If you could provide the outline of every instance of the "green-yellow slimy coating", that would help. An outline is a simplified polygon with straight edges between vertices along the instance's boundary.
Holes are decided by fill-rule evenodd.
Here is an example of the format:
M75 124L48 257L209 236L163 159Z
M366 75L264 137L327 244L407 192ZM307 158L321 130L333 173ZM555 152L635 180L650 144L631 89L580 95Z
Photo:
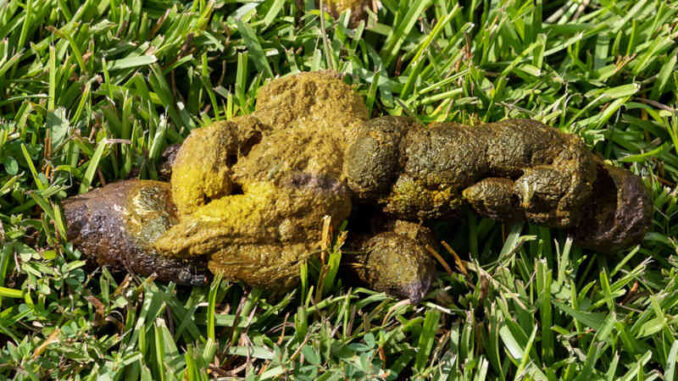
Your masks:
M166 183L157 181L148 180L135 182L128 192L123 211L123 222L129 234L134 237L141 244L146 245L150 242L154 241L173 225L177 223L176 210L171 198L171 194Z
M296 285L299 281L300 265L312 256L319 254L319 249L311 242L296 242L298 243L250 244L236 244L230 245L211 255L208 264L209 270L213 273L222 275L227 279L244 281L250 286L279 291L284 291Z
M275 131L259 144L254 147L248 156L238 161L233 167L233 177L235 181L243 185L253 181L265 181L277 184L296 173L304 173L309 175L325 177L340 181L342 175L343 155L344 148L341 141L342 135L330 128L318 128L313 125L298 125L297 127Z
M242 190L242 194L223 194L220 198L208 197L185 203L193 208L169 231L154 244L158 250L171 256L187 257L204 255L208 257L210 269L232 279L263 287L290 283L291 274L298 274L300 259L306 258L315 250L321 237L323 216L330 216L333 226L337 227L351 212L351 198L343 179L343 155L347 138L368 117L363 99L336 75L326 71L289 76L271 82L259 90L257 111L249 118L264 126L260 141L249 147L246 155L239 155L232 162L215 147L238 140L239 132L226 132L222 130L242 128L239 123L213 126L198 136L205 137L181 149L180 153L186 152L186 158L204 152L227 161L227 174L230 181ZM208 175L219 171L207 172L205 164L199 162L190 166L184 177L175 176L177 180L191 176L191 170ZM191 184L185 195L206 194L201 188ZM174 169L184 163L176 162Z
M347 218L350 211L350 195L344 190L333 188L334 184L327 186L316 178L299 176L299 179L291 178L289 183L276 186L267 182L257 182L242 186L244 193L219 199L199 208L192 214L182 218L181 221L155 242L155 247L167 255L179 256L183 257L212 254L231 244L264 244L298 242L318 242L321 236L322 226L322 218L326 215L331 216L335 225Z
M247 153L250 147L261 139L264 128L256 119L249 117L242 117L229 122L218 122L203 128L194 129L183 143L177 154L173 164L171 181L172 187L172 196L180 214L185 215L192 213L198 207L206 204L211 200L230 194L234 186L231 177L231 167L239 158Z
M347 218L350 211L350 198L348 192L328 187L316 178L302 176L298 178L291 178L289 183L276 186L268 182L257 182L242 186L244 194L224 197L199 208L192 214L188 216L155 243L155 247L166 254L184 257L200 255L207 255L209 269L214 273L220 273L227 279L243 281L251 285L267 288L293 284L298 280L299 267L303 259L317 253L322 231L322 220L325 215L331 216L335 226Z
M178 206L181 214L189 214L212 198L217 198L229 194L233 186L230 176L230 169L228 165L228 156L235 148L237 141L231 129L220 123L206 127L193 130L187 138L178 153L173 168L171 180L173 199Z
M211 272L223 274L227 279L244 281L249 284L264 287L274 287L295 282L301 260L308 257L317 247L322 231L322 218L326 215L332 216L335 226L348 217L350 210L350 198L348 192L325 187L314 183L316 178L290 179L290 183L277 187L268 182L253 183L243 186L244 194L221 198L197 209L195 213L188 216L155 243L156 248L165 253L182 256L207 255Z
M331 130L300 127L274 131L252 148L248 155L237 162L232 169L232 177L242 190L242 194L235 194L213 200L208 204L198 207L155 244L160 250L175 255L207 255L230 243L271 243L294 240L301 241L317 241L320 237L320 222L325 215L329 215L336 226L350 214L351 204L348 190L340 179L342 166L342 147ZM289 237L291 231L297 231L295 238Z
M308 126L318 129L329 129L344 135L344 139L350 137L361 122L368 119L368 111L363 99L351 86L343 82L338 74L330 71L320 71L318 72L307 72L283 77L270 82L258 91L256 107L253 115L265 124L277 129L291 128L301 125Z
M392 217L420 221L449 217L465 203L482 215L505 220L521 219L571 230L582 244L599 250L623 248L640 240L650 222L651 201L639 177L601 163L578 138L529 120L511 120L472 127L447 122L426 127L409 118L385 117L368 121L368 112L361 97L335 73L315 72L292 75L272 81L260 89L255 114L195 130L178 151L171 176L172 202L168 184L152 182L120 182L64 203L70 239L101 264L127 268L142 274L159 273L161 279L198 285L205 278L182 270L207 261L210 271L259 287L283 289L296 283L300 263L318 252L323 216L330 216L334 228L350 215L352 198L379 206ZM359 257L359 276L374 289L419 300L430 284L434 267L419 233L412 235L413 223L397 222L356 241L356 245L368 254Z

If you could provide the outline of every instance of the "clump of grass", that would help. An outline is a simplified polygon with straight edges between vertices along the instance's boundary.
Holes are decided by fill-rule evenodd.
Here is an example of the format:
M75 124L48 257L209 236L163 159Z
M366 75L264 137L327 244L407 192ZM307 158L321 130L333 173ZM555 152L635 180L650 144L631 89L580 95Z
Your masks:
M581 1L491 1L381 0L381 7L356 29L348 28L348 14L335 21L307 1L146 1L8 0L0 2L0 299L0 377L22 379L205 379L212 377L327 379L347 378L580 379L675 379L678 350L678 204L678 137L677 4L659 0ZM363 93L373 114L414 114L425 122L448 120L471 124L511 117L533 118L582 136L594 151L644 177L655 201L653 225L643 244L612 257L578 249L563 233L525 224L507 225L469 215L436 228L463 260L469 275L441 273L424 303L414 306L365 289L346 286L335 275L339 246L329 243L324 262L308 263L300 287L278 297L217 279L207 288L184 288L129 276L122 279L103 270L86 272L81 254L65 241L60 199L126 177L157 178L156 166L163 147L180 141L192 128L252 111L256 90L273 75L330 68L340 71Z

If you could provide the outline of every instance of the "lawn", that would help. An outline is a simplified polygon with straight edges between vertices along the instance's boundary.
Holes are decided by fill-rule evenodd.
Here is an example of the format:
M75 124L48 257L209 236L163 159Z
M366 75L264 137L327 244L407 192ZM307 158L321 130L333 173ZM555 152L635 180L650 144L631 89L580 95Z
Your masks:
M369 13L369 20L352 29L346 13L337 20L318 10L313 1L198 0L191 2L160 0L0 0L0 341L0 379L204 380L214 377L321 379L385 378L585 380L678 380L678 68L678 3L674 0L463 0L381 0ZM163 148L182 141L191 129L253 111L256 90L271 78L288 73L323 69L339 70L363 95L373 115L416 114L423 122L452 121L471 124L517 117L537 119L563 131L579 134L593 151L643 177L654 201L653 224L642 244L614 255L602 255L576 247L564 232L526 224L504 224L465 213L457 220L436 225L436 229L462 260L459 264L444 248L439 253L454 271L439 266L437 281L419 306L319 275L330 273L340 249L336 246L326 263L311 261L299 287L279 296L216 279L209 286L191 288L86 268L82 254L65 241L61 199L124 178L157 178Z

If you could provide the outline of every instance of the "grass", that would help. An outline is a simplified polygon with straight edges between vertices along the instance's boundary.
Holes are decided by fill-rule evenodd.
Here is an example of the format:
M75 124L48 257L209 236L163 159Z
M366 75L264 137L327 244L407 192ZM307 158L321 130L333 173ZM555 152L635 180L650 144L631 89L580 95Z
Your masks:
M678 4L671 0L498 0L492 1L384 0L368 22L350 30L346 14L336 21L316 9L312 1L250 1L230 0L182 2L162 0L0 0L0 279L0 378L201 380L216 377L321 379L378 378L605 380L677 380L678 347L678 70ZM644 243L611 257L580 249L562 232L526 224L506 225L469 214L436 228L462 259L463 272L442 272L424 302L414 306L370 290L342 285L341 277L334 278L339 247L330 245L325 262L308 263L298 288L278 297L217 279L208 287L189 288L85 269L82 255L65 241L60 199L126 177L155 178L159 156L166 145L179 142L192 128L252 111L257 88L274 75L327 68L342 71L364 96L374 115L414 113L424 122L448 120L473 124L511 117L529 117L583 137L592 150L642 176L654 199L654 220ZM444 250L440 254L452 265L455 259Z

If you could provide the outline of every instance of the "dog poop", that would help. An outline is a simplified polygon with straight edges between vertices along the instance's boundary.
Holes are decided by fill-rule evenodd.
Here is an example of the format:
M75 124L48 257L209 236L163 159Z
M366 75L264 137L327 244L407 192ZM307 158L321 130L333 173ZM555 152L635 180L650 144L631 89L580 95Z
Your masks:
M435 221L456 218L461 208L470 207L480 215L503 221L524 221L568 230L580 246L601 252L616 251L641 242L651 220L651 199L640 178L625 170L611 166L589 151L580 138L530 120L511 120L474 126L451 123L424 125L411 118L391 116L370 119L362 97L333 72L309 72L274 79L259 90L254 113L193 130L180 147L167 155L173 161L164 168L171 181L125 180L64 201L68 238L94 263L182 284L204 284L207 269L228 279L267 289L284 290L297 284L301 264L320 253L324 219L328 217L334 231L347 219L349 233L341 268L369 287L418 302L425 294L434 278L435 263L424 248L436 242L427 226Z

